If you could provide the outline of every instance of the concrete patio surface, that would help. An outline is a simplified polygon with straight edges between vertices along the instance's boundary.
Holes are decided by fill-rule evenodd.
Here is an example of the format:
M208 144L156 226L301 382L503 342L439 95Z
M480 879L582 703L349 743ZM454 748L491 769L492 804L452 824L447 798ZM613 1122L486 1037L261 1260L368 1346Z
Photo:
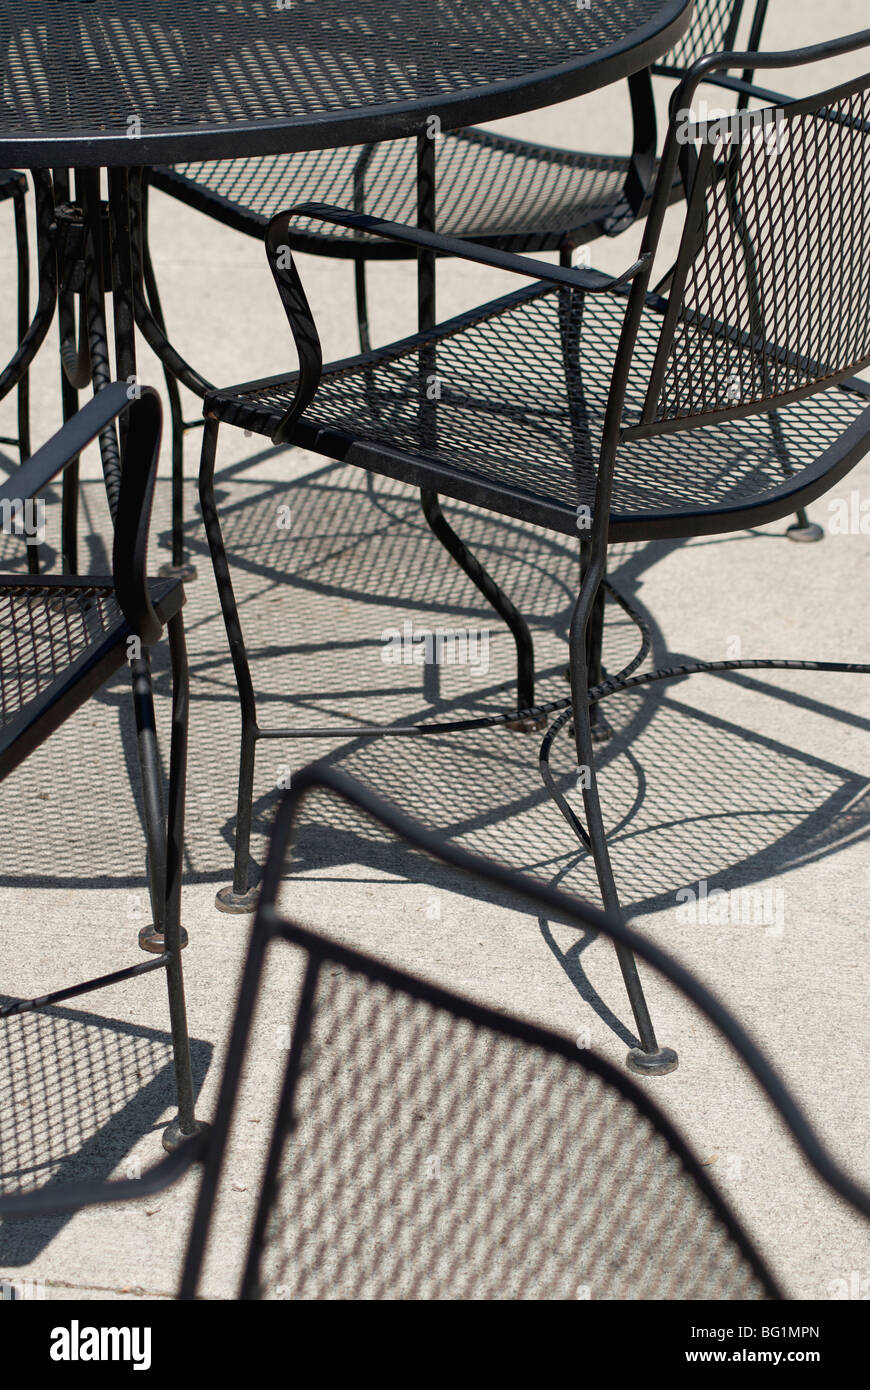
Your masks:
M625 911L637 928L673 953L719 994L769 1054L843 1165L869 1182L866 997L870 974L870 681L858 675L758 672L680 682L614 700L600 784ZM427 531L411 488L225 428L218 447L219 499L258 691L271 722L338 723L510 707L513 642ZM288 914L465 995L579 1038L621 1066L634 1033L613 950L418 860L327 797L308 806L282 895ZM5 997L30 997L134 962L147 904L128 682L124 671L0 787L0 891ZM611 577L644 614L655 637L651 663L740 655L867 661L870 531L836 534L829 497L810 510L828 531L820 545L791 544L782 523L720 539L616 547ZM173 1110L164 980L154 974L13 1026L7 1041L0 1147L4 1191L49 1179L135 1174L161 1157L159 1134ZM820 1185L755 1085L711 1025L648 969L644 975L659 1039L681 1054L675 1074L642 1082L684 1134L792 1298L870 1297L870 1246L866 1225ZM539 739L498 731L424 741L355 739L261 744L256 769L254 858L261 864L282 776L322 756L456 842L597 902L594 871L543 789L537 766ZM239 723L234 684L195 495L199 434L187 436L187 540L199 576L188 585L186 614L193 694L183 921L191 937L184 961L199 1115L212 1115L250 922L215 910L214 893L231 878ZM170 334L180 351L218 384L249 380L295 366L293 347L261 246L154 194L152 243ZM198 1179L193 1175L154 1199L0 1228L0 1279L29 1282L53 1299L171 1298L176 1286ZM212 1299L235 1297L300 970L290 949L271 958L201 1292ZM451 503L449 515L534 628L541 699L564 695L568 623L576 590L577 552L565 538ZM622 151L629 112L622 89L499 124L556 145ZM489 629L489 670L389 666L382 659L384 633L409 619L416 628ZM355 350L351 270L339 261L299 258L328 361ZM834 0L821 11L807 0L772 0L764 46L779 49L858 29L867 23L866 0ZM370 271L375 342L414 330L414 266L388 264ZM762 924L687 922L677 891L707 886L759 892L770 911ZM511 277L452 262L438 266L441 318L515 286ZM97 455L91 449L83 468L84 551L96 572L108 570L109 533ZM58 370L52 335L33 372L34 440L43 441L59 424ZM168 556L169 445L167 423L151 538L155 567ZM819 90L862 69L851 60L785 76L790 92ZM610 604L604 661L613 670L634 650L635 631ZM635 259L639 232L592 247L592 264L616 272ZM831 496L842 501L870 499L870 457ZM167 652L154 653L160 719L167 719ZM567 787L573 764L570 740L560 735L553 765ZM157 360L141 345L139 378L163 388ZM0 276L12 286L12 236L0 232ZM671 212L661 268L674 257L680 211ZM58 506L49 506L48 554L57 558ZM21 569L19 551L4 539L3 566ZM10 400L0 405L0 434L13 432ZM583 1163L583 1135L565 1137Z

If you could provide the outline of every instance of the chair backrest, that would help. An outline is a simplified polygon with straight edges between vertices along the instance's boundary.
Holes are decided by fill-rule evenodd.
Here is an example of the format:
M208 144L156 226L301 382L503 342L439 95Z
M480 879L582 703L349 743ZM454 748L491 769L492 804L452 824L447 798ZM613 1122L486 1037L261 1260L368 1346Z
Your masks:
M572 1042L481 1008L287 925L282 935L305 950L307 962L284 1093L241 1296L304 1299L753 1299L778 1296L759 1258L674 1130L629 1077Z
M275 908L297 806L313 790L326 788L405 841L481 881L513 889L523 904L583 928L635 935L603 914L471 856L412 823L335 769L315 765L297 775L276 821L180 1292L184 1299L196 1294L240 1079L246 1069L252 1021L264 965L287 947L287 974L303 963L304 976L287 1040L290 1045L239 1296L246 1298L516 1298L749 1299L782 1297L751 1242L670 1122L631 1078L579 1043L471 1003L289 922ZM673 962L673 978L683 986L689 975Z
M274 947L304 966L301 990L281 1044L290 1043L241 1284L241 1297L315 1297L737 1299L783 1297L764 1263L703 1169L655 1103L626 1074L575 1041L471 1003L285 920L275 908L295 817L310 793L325 790L437 863L440 882L445 866L551 920L608 937L657 969L716 1027L760 1086L811 1167L839 1197L870 1219L870 1193L834 1160L767 1059L730 1012L677 960L617 919L428 832L335 768L315 763L297 773L278 811L241 986L213 1126L138 1179L71 1184L0 1199L2 1220L146 1196L171 1184L196 1161L205 1164L179 1292L182 1299L196 1296L230 1138L265 967Z
M628 437L771 409L833 384L870 364L870 74L811 97L712 121L696 121L690 104L704 74L752 58L758 67L782 67L832 57L870 45L869 31L795 54L733 56L727 65L714 57L696 65L675 94L654 207L646 229L644 250L655 250L669 188L678 160L694 164L679 251L640 418L626 421Z
M652 66L653 73L668 76L682 76L691 65L706 54L733 49L746 0L695 0L691 21L686 32L673 48ZM756 48L769 0L757 0L748 47Z

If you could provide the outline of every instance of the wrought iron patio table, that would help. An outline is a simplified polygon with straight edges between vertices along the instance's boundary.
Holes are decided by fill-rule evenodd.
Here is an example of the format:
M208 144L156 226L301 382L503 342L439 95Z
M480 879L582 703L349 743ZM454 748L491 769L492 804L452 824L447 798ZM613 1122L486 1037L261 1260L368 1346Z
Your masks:
M0 376L0 399L21 380L59 311L64 419L76 412L79 390L103 388L111 379L105 300L113 300L115 373L119 379L136 381L135 326L160 358L171 377L202 397L211 384L176 352L167 340L143 228L144 165L286 153L417 136L418 222L424 230L434 227L436 134L573 98L643 71L686 32L693 0L474 0L296 0L282 6L271 0L142 0L133 7L124 0L0 0L0 164L30 169L36 192L39 292L35 315L15 355ZM65 569L77 571L76 466L65 474L63 552ZM419 324L429 328L435 321L435 255L424 249L419 254ZM120 472L123 443L108 429L100 441L104 472L110 477ZM173 564L180 567L181 468L173 476ZM101 197L101 169L106 171L107 198Z

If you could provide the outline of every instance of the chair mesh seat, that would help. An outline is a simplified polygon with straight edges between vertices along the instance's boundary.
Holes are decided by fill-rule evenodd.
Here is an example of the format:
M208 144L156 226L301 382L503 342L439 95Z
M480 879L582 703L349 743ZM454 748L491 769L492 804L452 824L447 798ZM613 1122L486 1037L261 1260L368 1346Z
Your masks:
M514 488L565 509L564 530L573 531L577 504L592 505L597 460L611 374L626 305L624 294L580 295L538 284L417 337L325 371L319 389L296 428L300 445L316 444L318 430L461 470L464 474ZM867 399L836 387L781 410L648 439L627 440L620 446L614 480L613 511L621 515L747 502L768 492L814 461L863 415L870 422ZM270 435L295 395L295 375L207 397L206 409L232 422ZM661 326L661 315L652 305L644 313L626 401L626 425L637 422ZM719 349L719 339L709 339L711 355Z
M590 1061L524 1039L327 960L314 989L311 1020L294 1095L294 1123L285 1141L279 1185L266 1228L258 1281L266 1297L294 1299L765 1299L770 1293L699 1182L695 1160L683 1159L625 1081L615 1084Z
M479 239L530 237L530 246L601 220L617 206L629 165L628 158L557 150L476 130L445 134L436 144L437 232ZM416 222L416 141L402 140L364 147L181 165L153 172L154 184L176 192L179 180L215 204L227 204L252 221L251 231L260 231L275 213L306 201L318 201L365 212L391 221ZM299 218L293 225L294 233L325 242L359 244L388 255L390 243L355 231Z
M125 621L111 586L48 586L41 588L29 585L25 588L0 584L0 726L7 724L29 703L48 690L78 657Z

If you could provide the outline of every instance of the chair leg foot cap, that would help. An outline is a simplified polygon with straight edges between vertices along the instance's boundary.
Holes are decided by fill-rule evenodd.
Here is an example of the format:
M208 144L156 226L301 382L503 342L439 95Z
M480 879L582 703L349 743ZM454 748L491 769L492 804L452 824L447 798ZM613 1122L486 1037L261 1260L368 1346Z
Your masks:
M162 1136L162 1144L165 1151L169 1153L174 1153L188 1140L195 1135L208 1132L211 1127L207 1122L195 1120L193 1130L186 1132L182 1131L178 1119L174 1119L165 1129Z
M158 576L162 578L180 579L185 582L191 582L197 579L198 573L196 566L189 562L184 562L179 565L168 562L158 568Z
M678 1054L672 1049L665 1047L651 1053L644 1052L641 1048L634 1048L629 1051L626 1061L629 1070L639 1075L664 1075L674 1071L678 1065Z
M147 952L155 954L162 954L166 948L163 934L156 931L153 924L141 928L138 937L138 942L141 949ZM188 944L188 934L182 926L180 930L180 945L183 950Z
M230 885L218 891L215 898L215 905L219 911L230 914L252 914L256 909L259 897L259 887L253 887L242 893L235 892Z
M822 540L825 534L823 527L815 523L808 523L805 527L795 523L787 528L786 535L789 540L801 543L812 543Z

